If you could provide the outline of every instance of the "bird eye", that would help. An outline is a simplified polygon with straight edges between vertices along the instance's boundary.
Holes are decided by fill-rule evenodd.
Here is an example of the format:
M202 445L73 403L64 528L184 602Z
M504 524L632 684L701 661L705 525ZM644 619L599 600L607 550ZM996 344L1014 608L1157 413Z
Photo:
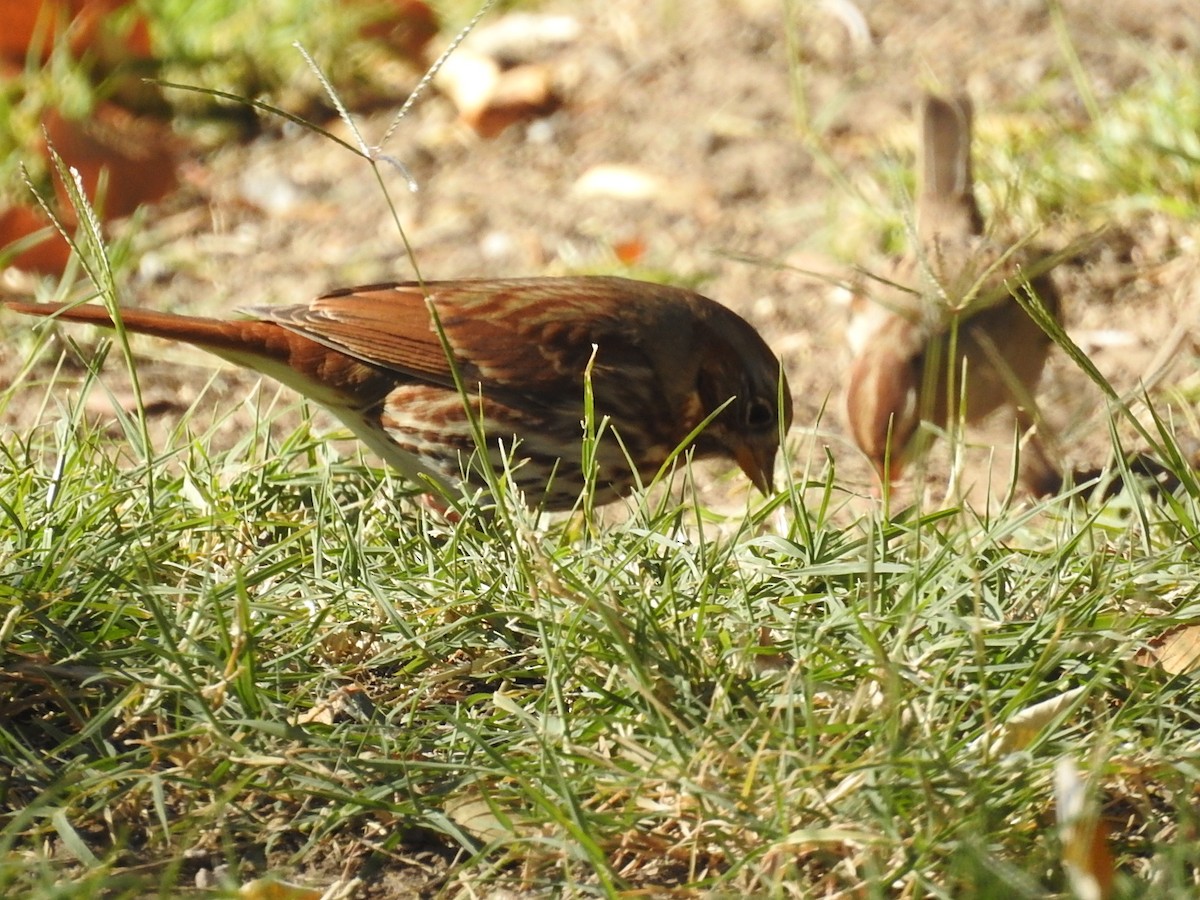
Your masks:
M750 400L745 410L744 421L747 428L754 430L764 430L774 426L775 422L774 406L763 398L755 398Z

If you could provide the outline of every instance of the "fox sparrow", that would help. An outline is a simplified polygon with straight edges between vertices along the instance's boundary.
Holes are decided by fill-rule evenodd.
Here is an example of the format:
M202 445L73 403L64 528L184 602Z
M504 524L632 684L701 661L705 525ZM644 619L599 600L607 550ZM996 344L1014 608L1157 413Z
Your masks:
M1023 432L1034 424L1031 400L1052 342L1017 302L1012 292L1032 290L1053 317L1059 314L1059 296L1046 271L1050 267L1026 247L1005 247L986 236L974 193L970 153L972 109L966 97L949 100L929 96L921 104L921 163L916 210L918 247L898 262L868 298L858 296L849 334L854 357L847 384L846 411L851 434L884 479L894 480L921 449L917 431L922 420L940 426L952 425L960 415L971 424L1004 406L1012 407ZM1035 440L1026 456L1023 477L1034 489L1047 478L1048 457Z
M611 277L568 277L385 284L341 289L301 305L249 308L247 320L229 321L127 309L120 315L127 330L190 343L226 360L266 374L328 408L370 448L411 480L424 476L445 487L482 481L477 465L468 462L477 449L467 405L483 427L490 465L498 467L511 456L515 481L530 505L550 510L571 509L584 487L583 436L585 373L590 366L597 442L596 502L607 503L653 477L678 446L691 439L695 456L733 459L761 491L768 492L781 435L791 423L792 407L779 361L753 327L723 305L684 289ZM7 302L16 312L112 326L108 311L97 305L73 306ZM427 306L426 297L436 311L466 397L456 390L453 372Z

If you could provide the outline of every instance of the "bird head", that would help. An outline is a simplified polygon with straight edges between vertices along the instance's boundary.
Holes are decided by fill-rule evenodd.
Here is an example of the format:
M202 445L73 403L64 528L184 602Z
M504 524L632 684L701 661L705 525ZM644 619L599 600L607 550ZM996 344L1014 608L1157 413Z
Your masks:
M695 444L700 454L732 458L763 495L772 493L774 465L781 438L791 426L793 418L792 399L780 361L757 332L742 319L735 317L726 324L701 362L698 374L697 392L704 415L720 410Z

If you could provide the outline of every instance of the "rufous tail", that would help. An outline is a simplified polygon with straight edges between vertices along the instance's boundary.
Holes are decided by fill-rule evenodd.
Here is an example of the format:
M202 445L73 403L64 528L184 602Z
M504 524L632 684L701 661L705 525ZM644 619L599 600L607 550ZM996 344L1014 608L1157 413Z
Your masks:
M129 308L121 310L121 321L128 331L187 343L224 357L229 350L235 352L241 365L246 355L255 355L286 362L289 355L290 333L276 324L252 320L228 321ZM4 305L18 313L111 328L116 327L107 309L99 305L38 304L19 301L4 301Z
M266 375L321 403L331 406L365 406L373 402L386 391L389 381L378 367L326 346L274 323L251 319L229 321L129 308L120 310L123 324L128 331L191 344L232 363ZM4 301L4 305L18 313L114 328L112 318L104 307L97 305L36 304L18 301Z

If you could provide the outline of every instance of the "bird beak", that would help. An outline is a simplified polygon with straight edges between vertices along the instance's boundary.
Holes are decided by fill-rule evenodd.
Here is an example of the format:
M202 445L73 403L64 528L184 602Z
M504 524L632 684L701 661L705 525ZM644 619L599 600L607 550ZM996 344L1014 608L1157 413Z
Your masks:
M776 448L772 447L763 447L757 448L749 444L742 444L735 450L735 458L740 468L763 495L768 497L773 491L773 478Z

